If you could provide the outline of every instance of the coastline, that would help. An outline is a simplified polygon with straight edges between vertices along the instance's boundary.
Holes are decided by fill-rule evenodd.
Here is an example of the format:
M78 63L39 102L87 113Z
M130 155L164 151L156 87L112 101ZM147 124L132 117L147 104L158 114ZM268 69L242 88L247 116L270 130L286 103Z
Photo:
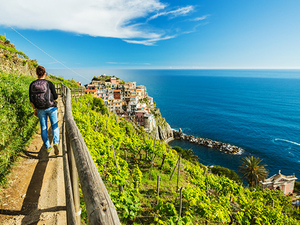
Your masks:
M191 135L187 135L182 132L181 128L179 128L179 131L177 131L173 129L173 139L171 140L166 140L166 143L168 143L173 140L177 139L178 140L183 140L192 143L216 149L223 152L236 155L241 155L244 151L245 150L241 148L227 143L220 142L205 138L197 137L195 137Z

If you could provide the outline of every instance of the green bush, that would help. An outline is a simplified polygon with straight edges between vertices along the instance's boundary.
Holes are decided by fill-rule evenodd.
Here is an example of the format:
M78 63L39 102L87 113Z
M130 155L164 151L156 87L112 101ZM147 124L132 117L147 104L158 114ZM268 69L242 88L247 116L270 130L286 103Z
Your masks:
M51 81L55 84L56 83L62 83L70 88L78 88L79 86L76 81L72 80L66 80L60 77L54 76L56 75L49 74L49 77Z
M109 113L106 107L105 108L104 100L101 98L97 98L93 97L92 110L96 110L97 112L101 112L102 115L106 114L108 115Z
M6 40L5 36L1 35L0 34L0 39L1 41L5 41Z
M181 157L191 162L196 164L197 162L198 164L198 158L199 160L198 156L195 155L192 149L182 149L182 148L178 146L174 146L173 149L177 151L177 152L183 156Z
M295 180L294 191L294 192L300 194L300 182L296 181Z
M5 176L8 172L11 165L20 151L22 151L29 141L35 131L38 120L33 114L28 95L28 88L30 83L35 79L31 77L4 73L0 72L0 182L3 183Z
M227 177L234 181L236 181L238 183L242 183L242 182L238 174L234 171L224 167L222 167L218 165L216 166L211 167L211 171L213 174L217 174L218 175Z
M15 53L16 54L20 57L23 58L28 59L28 56L22 52L18 50L15 49L15 48L7 46L4 44L0 44L0 48L3 49L4 49L9 52L11 53Z

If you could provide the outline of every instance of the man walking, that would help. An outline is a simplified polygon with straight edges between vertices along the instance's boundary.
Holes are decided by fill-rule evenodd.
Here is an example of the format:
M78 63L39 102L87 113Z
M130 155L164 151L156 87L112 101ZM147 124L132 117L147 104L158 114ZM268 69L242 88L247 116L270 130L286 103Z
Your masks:
M59 142L59 132L57 112L57 107L55 101L58 97L56 92L53 83L45 79L46 75L45 67L39 66L36 68L36 72L38 79L34 81L30 84L29 91L29 95L31 104L34 110L34 115L38 117L40 122L41 130L41 136L48 153L50 153L52 150L48 137L47 124L47 120L49 116L51 124L53 136L53 147L55 152L55 156L59 154L59 150L58 146Z

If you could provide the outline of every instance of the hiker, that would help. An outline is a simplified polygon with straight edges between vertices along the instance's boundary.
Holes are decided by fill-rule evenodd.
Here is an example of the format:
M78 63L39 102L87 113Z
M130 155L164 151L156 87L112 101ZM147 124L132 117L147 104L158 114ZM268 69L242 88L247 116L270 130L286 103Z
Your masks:
M38 117L40 122L41 130L41 136L48 153L50 153L52 150L48 137L47 124L47 120L49 116L51 124L53 136L53 146L55 155L59 155L59 150L58 146L59 142L59 132L57 112L57 106L55 101L58 97L56 92L53 83L45 79L47 75L44 67L40 66L36 67L36 72L38 79L34 81L30 84L29 91L29 95L31 104L34 110L34 115Z

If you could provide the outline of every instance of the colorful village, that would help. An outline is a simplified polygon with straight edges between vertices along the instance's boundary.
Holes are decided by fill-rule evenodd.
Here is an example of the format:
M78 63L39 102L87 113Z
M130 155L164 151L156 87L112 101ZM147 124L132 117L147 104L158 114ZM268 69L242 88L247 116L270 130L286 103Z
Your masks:
M154 105L153 98L148 95L147 91L145 86L141 85L136 86L136 82L125 82L116 77L112 76L101 75L101 76L93 78L90 84L86 85L85 94L91 94L95 97L102 98L105 104L111 112L115 113L115 114L128 120L135 121L139 125L144 127L145 131L150 132L155 128L156 122L154 117L150 110Z

